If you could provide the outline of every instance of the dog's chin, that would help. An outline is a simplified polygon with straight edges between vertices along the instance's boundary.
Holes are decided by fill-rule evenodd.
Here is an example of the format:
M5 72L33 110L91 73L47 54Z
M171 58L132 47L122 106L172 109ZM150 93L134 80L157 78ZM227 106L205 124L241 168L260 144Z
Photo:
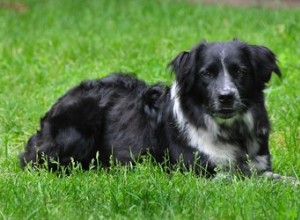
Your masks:
M239 112L234 109L222 109L217 111L216 110L213 114L213 117L217 119L225 120L229 120L234 119L239 115Z

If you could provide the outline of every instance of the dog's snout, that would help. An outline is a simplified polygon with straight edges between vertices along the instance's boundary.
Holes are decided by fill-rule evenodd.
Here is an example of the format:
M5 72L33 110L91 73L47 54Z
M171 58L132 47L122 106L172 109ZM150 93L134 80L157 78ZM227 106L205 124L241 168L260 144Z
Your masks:
M234 102L235 96L233 92L227 91L225 92L220 93L218 98L220 103L223 104L232 104Z

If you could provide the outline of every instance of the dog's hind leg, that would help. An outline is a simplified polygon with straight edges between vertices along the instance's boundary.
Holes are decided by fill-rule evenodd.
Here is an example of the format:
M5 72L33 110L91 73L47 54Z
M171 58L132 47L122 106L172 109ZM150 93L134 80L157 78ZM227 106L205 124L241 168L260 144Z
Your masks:
M39 166L46 162L48 168L55 170L57 169L59 165L65 166L70 164L73 161L80 163L84 169L88 169L91 161L95 158L101 139L101 132L103 124L102 119L103 112L99 106L98 99L88 94L82 93L76 93L75 96L65 96L56 103L41 121L41 130L31 137L27 144L25 150L20 157L21 166L24 168L27 163L31 163L35 166Z
M28 162L35 162L37 159L36 149L38 136L39 136L39 132L38 132L31 137L27 143L26 148L25 146L25 151L21 153L19 157L22 169L23 167L24 169Z
M41 135L40 137L40 132L37 132L39 133L33 135L29 140L23 153L21 153L19 158L20 160L21 166L23 169L29 164L30 164L32 168L40 167L41 165L45 165L48 169L52 169L56 170L58 167L58 163L54 162L55 157L56 153L56 144L52 141L48 140L43 142ZM52 163L50 161L53 159Z

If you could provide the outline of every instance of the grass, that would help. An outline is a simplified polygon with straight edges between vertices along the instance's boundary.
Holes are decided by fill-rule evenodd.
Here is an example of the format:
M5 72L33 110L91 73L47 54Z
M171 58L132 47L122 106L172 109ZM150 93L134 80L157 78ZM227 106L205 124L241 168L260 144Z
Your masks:
M172 0L159 1L133 0L124 1L110 0L72 0L43 0L23 0L28 11L20 12L0 8L0 188L0 219L144 219L300 219L300 187L282 182L274 182L261 178L252 178L240 181L238 178L209 180L197 177L191 173L173 172L169 174L164 173L159 166L152 165L147 161L133 169L118 167L108 172L103 170L83 172L79 170L67 177L59 178L54 174L43 172L24 172L20 169L17 157L29 137L38 128L39 120L56 99L68 89L84 79L101 77L113 71L133 72L139 77L150 83L161 81L170 85L173 77L166 70L165 65L180 52L188 49L202 39L222 41L237 37L250 43L268 46L277 54L283 74L283 79L273 78L266 92L267 105L273 125L270 144L275 172L300 177L300 89L299 85L300 51L300 9L284 9L272 10L261 8L236 8L211 6Z

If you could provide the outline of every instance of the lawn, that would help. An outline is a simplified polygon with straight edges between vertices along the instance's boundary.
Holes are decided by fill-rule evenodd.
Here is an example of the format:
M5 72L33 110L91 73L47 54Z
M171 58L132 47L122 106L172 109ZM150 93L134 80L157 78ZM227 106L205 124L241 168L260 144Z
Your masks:
M229 179L206 179L198 177L191 173L172 172L166 175L159 166L154 166L148 160L133 169L118 167L110 171L96 170L85 172L78 170L66 177L59 177L55 174L44 172L27 172L21 171L17 157L31 134L38 130L39 120L56 99L68 89L84 79L91 79L104 76L113 71L133 72L138 77L152 83L159 81L168 84L172 82L173 77L166 68L167 63L181 51L187 50L203 38L209 41L223 41L237 37L252 44L264 45L270 48L277 54L283 75L282 79L273 77L266 92L267 106L273 126L270 143L274 170L280 174L300 177L300 81L299 77L300 61L300 9L237 8L202 5L191 1L169 0L130 0L126 1L110 0L23 0L23 10L17 10L13 7L0 7L0 184L0 219L300 219L300 187L284 182L274 182L261 178L252 178L243 180L233 177Z

